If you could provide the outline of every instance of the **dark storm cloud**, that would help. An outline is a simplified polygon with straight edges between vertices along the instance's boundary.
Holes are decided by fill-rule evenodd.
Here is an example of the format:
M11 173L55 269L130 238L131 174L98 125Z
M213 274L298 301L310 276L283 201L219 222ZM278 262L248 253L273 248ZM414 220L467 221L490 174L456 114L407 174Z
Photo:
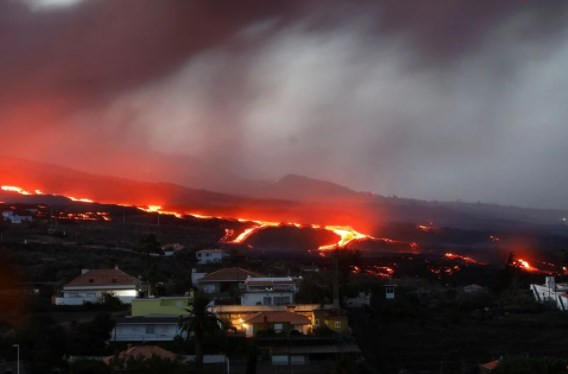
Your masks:
M567 195L568 177L557 178L566 155L561 141L568 133L563 125L566 114L562 103L568 83L562 72L568 61L565 24L567 7L563 1L469 0L404 1L394 0L367 1L163 0L86 0L67 7L37 9L29 5L42 0L0 0L0 136L21 139L7 150L24 157L41 158L99 172L122 173L113 161L135 151L145 162L158 153L185 155L214 164L215 168L255 178L274 178L292 172L328 179L357 188L422 198L486 200L527 205L553 206ZM160 176L178 182L195 182L177 170ZM543 188L540 182L556 178L555 187Z

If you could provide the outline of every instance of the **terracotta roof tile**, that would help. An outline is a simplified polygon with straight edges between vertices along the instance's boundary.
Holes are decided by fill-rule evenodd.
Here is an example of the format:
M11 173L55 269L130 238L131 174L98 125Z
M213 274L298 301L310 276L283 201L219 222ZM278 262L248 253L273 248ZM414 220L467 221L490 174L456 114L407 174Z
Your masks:
M135 278L118 269L91 269L84 274L80 275L65 285L66 286L98 286L127 285L134 285L138 284L138 280Z
M266 322L271 323L278 323L287 322L293 325L306 325L311 324L310 320L306 317L300 314L289 312L258 312L244 321L249 324L253 324L264 323L266 316Z
M127 360L131 358L136 359L148 359L154 356L159 357L165 359L174 360L177 355L173 353L155 345L147 345L143 346L135 346L131 347L126 350L119 353L118 355L120 359ZM115 356L108 356L104 358L104 362L108 364Z
M496 361L493 361L480 365L482 367L489 370L493 370L497 367L500 362L499 360L494 360Z
M248 276L255 277L262 277L265 275L248 270L236 267L232 268L224 268L208 274L198 280L198 282L235 282L240 281L244 282Z

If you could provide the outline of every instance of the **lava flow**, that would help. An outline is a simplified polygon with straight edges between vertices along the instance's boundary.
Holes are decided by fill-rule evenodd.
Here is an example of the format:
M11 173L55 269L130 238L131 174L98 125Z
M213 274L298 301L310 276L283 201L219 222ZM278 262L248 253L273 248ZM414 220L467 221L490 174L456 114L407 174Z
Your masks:
M533 266L527 261L519 258L519 259L514 260L513 265L518 268L525 271L529 272L547 274L551 273L540 269Z
M484 264L470 257L464 256L457 254L449 252L444 254L444 258L451 260L458 260L469 264L484 265Z
M229 239L234 235L234 230L226 230L226 234L221 240L221 242L232 244L241 244L246 242L248 238L259 231L269 227L292 226L299 228L307 227L305 228L320 229L330 231L336 234L340 239L335 243L320 246L318 250L322 251L333 250L339 248L345 248L354 241L365 239L376 240L380 240L371 236L358 232L349 226L329 225L324 226L315 224L304 225L297 223L280 223L239 218L238 222L253 222L255 226L246 229L233 239ZM202 219L218 218L221 219L231 219L226 217L216 217L187 212L180 212L163 210L161 205L149 205L145 206L136 206L136 208L148 213L153 213L171 215L181 218L185 216L191 216L195 218ZM19 187L6 185L0 187L4 191L17 193L23 195L46 195L39 190L34 190L33 193ZM94 203L93 199L85 198L78 198L71 196L64 196L75 202ZM114 204L111 202L104 202L110 204Z
M333 250L339 248L345 248L352 242L356 240L367 239L376 239L371 236L358 232L350 227L333 225L323 226L314 224L308 225L303 225L296 223L283 223L269 222L254 220L255 226L246 229L235 238L231 240L226 239L229 235L224 236L225 242L231 244L242 244L254 234L264 229L271 227L293 226L299 228L304 228L321 229L333 232L340 238L336 243L319 246L318 250L322 251ZM238 219L239 221L248 222L249 220Z

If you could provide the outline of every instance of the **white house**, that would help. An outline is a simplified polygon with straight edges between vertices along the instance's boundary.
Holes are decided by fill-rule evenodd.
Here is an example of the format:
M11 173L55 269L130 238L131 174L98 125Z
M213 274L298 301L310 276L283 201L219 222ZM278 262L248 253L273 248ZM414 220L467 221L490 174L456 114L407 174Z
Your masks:
M228 256L227 252L223 250L219 249L205 249L196 252L196 256L198 264L217 263L221 262L224 258Z
M360 291L356 297L346 298L343 299L343 302L346 307L356 308L360 308L364 306L370 306L371 294L372 293L368 292Z
M563 311L568 311L568 284L563 283L561 284L556 284L554 276L546 276L544 285L531 284L530 288L536 301L540 303L550 302L555 304L557 308Z
M203 292L210 294L218 294L230 292L233 290L238 290L240 286L244 285L245 282L248 277L256 278L257 277L262 277L265 275L237 267L232 268L224 268L205 275L196 281L197 285Z
M133 277L120 270L117 267L113 269L83 269L81 275L74 279L63 287L62 296L55 299L55 305L80 305L88 302L95 303L103 301L104 294L110 294L119 298L123 303L130 304L133 299L137 297L139 289L139 281Z
M302 277L259 277L257 278L248 276L245 281L241 297L241 305L280 305L293 304L295 299L295 295L298 291Z
M150 317L125 317L118 320L111 334L111 341L116 342L148 342L173 341L176 336L181 336L185 338L186 334L181 332L178 326L179 317L155 316Z

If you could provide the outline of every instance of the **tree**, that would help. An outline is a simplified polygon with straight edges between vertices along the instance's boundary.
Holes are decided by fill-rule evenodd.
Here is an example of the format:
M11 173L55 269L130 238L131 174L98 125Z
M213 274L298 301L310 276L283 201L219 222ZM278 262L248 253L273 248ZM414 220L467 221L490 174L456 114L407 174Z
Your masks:
M187 333L187 340L192 335L195 345L196 365L196 369L201 369L203 363L204 345L204 341L206 334L214 333L221 330L222 323L215 314L210 312L207 308L211 300L203 293L199 291L191 291L188 308L185 310L190 314L180 317L178 325L181 332Z

